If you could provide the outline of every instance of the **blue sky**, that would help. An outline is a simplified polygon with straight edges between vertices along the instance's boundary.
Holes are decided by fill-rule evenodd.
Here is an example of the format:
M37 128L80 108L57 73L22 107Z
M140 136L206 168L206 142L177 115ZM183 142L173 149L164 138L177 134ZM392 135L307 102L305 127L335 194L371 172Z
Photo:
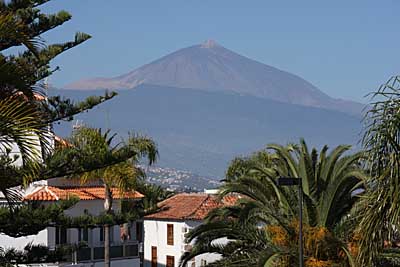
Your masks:
M54 42L67 41L78 30L94 35L92 39L84 44L59 56L53 63L62 69L50 78L50 83L61 86L82 78L93 77L108 77L122 74L178 49L200 43L207 39L213 39L223 46L236 52L269 65L294 73L309 81L325 92L334 97L365 101L364 95L375 89L392 75L400 74L399 45L400 41L398 13L400 1L392 0L345 0L326 1L252 0L129 0L108 1L102 0L55 0L43 5L44 12L52 12L64 9L72 13L72 20L44 35L45 39Z

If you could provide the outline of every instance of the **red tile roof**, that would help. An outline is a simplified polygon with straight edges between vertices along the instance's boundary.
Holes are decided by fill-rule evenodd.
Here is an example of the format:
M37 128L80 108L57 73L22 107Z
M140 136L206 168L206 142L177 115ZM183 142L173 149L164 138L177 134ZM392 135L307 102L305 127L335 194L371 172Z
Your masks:
M24 200L52 201L64 200L72 196L77 197L81 200L86 200L105 199L105 192L104 187L80 187L66 188L50 186L42 186L36 190L32 193L24 197ZM121 194L118 188L112 188L113 199L130 198L132 199L145 197L142 194L136 191L128 192Z
M163 201L158 204L160 211L146 216L143 218L148 219L161 219L184 220L203 220L210 211L218 207L226 205L234 205L239 197L237 196L226 196L220 201L217 196L201 193L181 193Z
M40 101L48 99L46 98L48 97L39 93L33 93L33 97L34 99ZM21 96L25 99L27 99L26 95L23 92L19 91L15 93L15 95L20 96Z
M55 134L54 138L56 145L57 145L64 148L68 147L72 147L72 144L70 143L66 140L56 135Z

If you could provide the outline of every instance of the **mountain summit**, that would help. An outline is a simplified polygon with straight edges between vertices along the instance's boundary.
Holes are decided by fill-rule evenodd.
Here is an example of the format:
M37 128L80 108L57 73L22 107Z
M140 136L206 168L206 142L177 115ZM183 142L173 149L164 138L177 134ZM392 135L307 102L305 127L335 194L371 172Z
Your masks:
M196 89L210 91L225 91L264 98L286 103L336 110L352 114L359 114L363 106L358 103L331 98L313 85L300 77L245 57L223 47L213 40L208 40L201 44L181 49L125 74L111 78L95 78L78 81L65 86L65 88L82 90L95 89L131 89L143 84L180 88Z
M211 48L219 46L214 40L210 39L208 40L207 40L202 44L201 45L202 48Z

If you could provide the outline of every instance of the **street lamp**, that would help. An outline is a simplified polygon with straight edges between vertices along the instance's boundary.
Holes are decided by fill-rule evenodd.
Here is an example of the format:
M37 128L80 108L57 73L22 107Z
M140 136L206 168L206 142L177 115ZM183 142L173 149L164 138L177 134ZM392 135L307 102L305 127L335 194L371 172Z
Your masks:
M302 183L302 179L300 178L286 177L279 177L277 180L277 185L280 186L292 186L297 185L298 187L299 201L299 267L303 267L304 263L303 252L303 227L302 223L303 219L302 212L303 214L303 196Z

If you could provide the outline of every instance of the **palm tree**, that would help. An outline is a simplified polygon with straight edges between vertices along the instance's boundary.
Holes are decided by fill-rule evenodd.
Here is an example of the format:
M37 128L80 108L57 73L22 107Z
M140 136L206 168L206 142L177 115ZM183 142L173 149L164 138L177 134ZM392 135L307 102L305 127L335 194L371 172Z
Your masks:
M48 131L43 114L40 113L34 99L34 93L39 93L40 86L33 86L29 79L17 65L13 57L7 57L0 53L0 159L1 163L0 180L0 190L11 204L20 197L15 190L10 189L10 177L18 177L22 179L24 183L29 182L33 177L37 175L40 162L42 158L42 152L48 151L49 147ZM7 44L12 43L17 43L23 45L33 54L37 56L37 52L41 45L40 39L27 35L27 27L2 3L0 7L1 12L0 17L0 52L8 48ZM16 149L20 152L18 156L13 154L10 158L12 149ZM20 160L20 164L16 164L17 156Z
M369 170L371 177L367 184L368 186L365 196L361 203L363 210L359 227L360 237L360 251L358 259L360 266L375 266L376 263L384 248L385 242L391 241L395 235L399 232L400 226L400 204L399 200L400 194L400 187L399 183L400 177L400 104L400 76L394 76L386 83L374 94L370 109L365 116L365 134L363 138L363 143Z
M348 155L344 154L351 149L351 146L341 145L335 148L328 154L328 147L324 146L319 154L315 148L310 151L305 143L302 139L299 145L290 145L286 147L278 145L269 145L268 148L272 150L276 156L273 169L276 171L278 176L298 177L302 178L302 184L305 201L305 219L308 225L326 227L331 230L340 222L343 217L347 215L357 200L354 196L354 191L363 188L362 183L366 180L366 175L361 167L362 153L360 152ZM281 188L282 195L287 199L284 189L292 190L292 188Z
M351 146L338 146L328 154L328 147L324 146L320 152L315 149L309 150L305 142L301 140L299 145L292 145L284 146L273 144L267 146L267 150L262 151L247 159L236 159L228 170L229 177L220 190L221 197L234 193L244 197L233 207L224 207L208 215L205 225L188 235L188 242L196 240L194 250L183 257L183 263L195 255L206 253L208 249L213 250L216 245L212 241L229 235L222 231L216 232L209 230L208 226L225 220L238 222L241 227L253 226L257 231L261 229L264 233L264 237L260 239L262 246L249 252L244 252L243 237L232 230L229 237L231 241L225 246L218 245L222 251L226 248L237 247L237 253L231 253L225 255L244 256L256 260L252 255L259 253L258 264L272 264L277 261L285 262L287 266L295 266L296 253L297 223L296 219L298 207L297 190L291 187L277 187L276 178L281 176L302 177L304 201L304 215L306 247L306 256L309 256L309 260L342 261L346 264L352 265L352 259L344 241L339 239L345 230L354 223L349 216L351 210L357 199L354 195L355 190L362 188L365 175L359 163L362 158L362 153L345 155L349 150ZM340 255L344 255L346 259L342 259Z
M144 215L145 214L150 214L155 212L160 208L156 205L160 202L166 199L171 197L175 194L173 191L169 191L158 185L145 183L146 182L143 182L139 183L137 188L144 196L144 197L140 203L140 207Z
M119 153L129 150L134 152L128 160L99 169L84 173L81 177L81 182L85 183L92 180L100 180L104 183L105 197L104 207L105 213L111 215L112 211L113 197L111 187L117 187L120 193L126 192L130 190L134 190L139 179L142 179L145 175L144 171L137 166L138 162L143 158L147 158L149 164L153 164L157 158L158 152L155 144L151 139L137 135L130 135L127 141L114 144L114 139L115 135L110 135L108 130L104 133L99 129L82 127L74 132L70 140L72 146L67 149L76 149L81 153L85 154L85 159L93 159L97 158L99 161L106 162L108 158L112 158ZM110 257L109 253L110 247L110 225L106 224L104 228L105 233L104 237L105 249L105 266L110 267Z
M19 199L19 195L16 190L10 189L13 185L11 177L20 178L25 184L35 178L38 174L41 163L43 153L49 150L50 146L47 125L41 119L41 115L34 104L25 100L21 100L21 97L15 96L0 100L0 160L1 164L0 177L0 190L4 195L10 204ZM19 154L12 155L13 150L18 150ZM20 160L19 164L16 163Z

